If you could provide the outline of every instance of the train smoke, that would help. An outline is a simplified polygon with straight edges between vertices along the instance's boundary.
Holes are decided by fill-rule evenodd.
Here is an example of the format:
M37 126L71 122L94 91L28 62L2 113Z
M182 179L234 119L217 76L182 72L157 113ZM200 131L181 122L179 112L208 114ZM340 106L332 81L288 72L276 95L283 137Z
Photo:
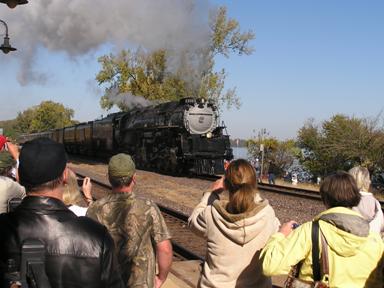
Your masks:
M26 85L32 83L44 84L49 78L43 71L44 63L39 62L35 51L42 51L42 47L50 52L65 53L73 60L80 56L92 53L104 45L112 45L115 49L141 47L150 51L163 48L173 52L170 60L174 69L180 68L178 59L183 58L187 54L195 54L194 51L204 51L210 46L208 19L209 7L208 0L116 0L112 1L98 0L54 0L34 0L13 10L3 8L1 18L8 23L11 41L19 50L14 57L20 57L21 64L18 79L21 85ZM205 59L193 59L197 69L201 69Z
M136 108L145 107L150 105L154 103L140 96L135 96L130 93L119 93L118 87L114 87L107 90L105 95L109 100L109 101L118 106L120 106L132 108Z

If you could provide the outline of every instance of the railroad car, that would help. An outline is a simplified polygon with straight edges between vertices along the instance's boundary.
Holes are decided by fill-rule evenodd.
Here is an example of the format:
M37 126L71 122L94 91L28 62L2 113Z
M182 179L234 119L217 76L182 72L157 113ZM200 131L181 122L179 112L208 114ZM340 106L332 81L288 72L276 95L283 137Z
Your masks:
M224 161L233 159L233 154L230 145L229 137L225 132L225 126L218 123L218 114L217 107L211 102L203 99L185 98L181 100L141 108L137 108L130 111L111 114L104 118L79 124L73 126L22 136L19 141L22 143L33 138L45 136L64 144L68 153L96 156L109 156L120 152L124 152L132 155L138 168L172 174L181 174L188 173L200 175L215 175L224 173Z

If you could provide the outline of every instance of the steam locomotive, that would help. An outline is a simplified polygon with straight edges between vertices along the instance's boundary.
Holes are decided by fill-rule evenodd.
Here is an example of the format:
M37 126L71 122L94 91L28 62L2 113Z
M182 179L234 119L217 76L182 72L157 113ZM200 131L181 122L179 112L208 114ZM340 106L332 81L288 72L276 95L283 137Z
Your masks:
M141 108L136 108L128 112L120 112L111 114L104 118L59 129L21 136L18 142L22 143L37 137L47 137L64 144L68 153L95 156L108 156L122 152L132 155L138 168L169 174L181 174L212 175L224 173L224 161L233 159L233 155L228 135L224 134L225 126L218 123L218 114L217 107L211 102L203 99L185 98L180 100Z

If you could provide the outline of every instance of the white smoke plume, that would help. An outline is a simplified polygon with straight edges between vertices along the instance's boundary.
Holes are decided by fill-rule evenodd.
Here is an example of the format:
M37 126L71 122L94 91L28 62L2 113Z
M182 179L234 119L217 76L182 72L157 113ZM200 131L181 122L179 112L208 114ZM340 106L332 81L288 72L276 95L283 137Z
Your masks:
M91 53L105 44L111 44L117 49L139 46L149 50L164 48L174 52L176 56L178 51L201 51L210 46L208 21L210 8L207 0L75 0L30 0L28 4L19 6L12 10L1 6L1 19L8 23L11 42L18 50L15 57L20 57L20 72L18 78L20 84L25 85L32 83L44 84L48 79L46 75L42 74L40 68L45 64L36 62L35 53L36 49L46 49L51 52L63 52L73 58ZM205 60L197 60L199 66Z

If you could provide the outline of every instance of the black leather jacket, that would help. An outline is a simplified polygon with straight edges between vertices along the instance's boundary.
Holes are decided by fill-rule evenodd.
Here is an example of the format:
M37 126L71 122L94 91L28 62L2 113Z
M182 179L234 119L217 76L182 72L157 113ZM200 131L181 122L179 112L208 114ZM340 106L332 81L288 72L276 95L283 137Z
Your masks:
M46 253L46 273L53 288L71 288L77 287L85 288L124 287L113 251L113 241L105 227L87 217L78 217L73 213L59 200L49 197L27 196L13 212L0 215L0 278L4 277L7 259L15 259L17 265L20 265L20 254L22 242L26 239L31 238L39 239L45 243Z

